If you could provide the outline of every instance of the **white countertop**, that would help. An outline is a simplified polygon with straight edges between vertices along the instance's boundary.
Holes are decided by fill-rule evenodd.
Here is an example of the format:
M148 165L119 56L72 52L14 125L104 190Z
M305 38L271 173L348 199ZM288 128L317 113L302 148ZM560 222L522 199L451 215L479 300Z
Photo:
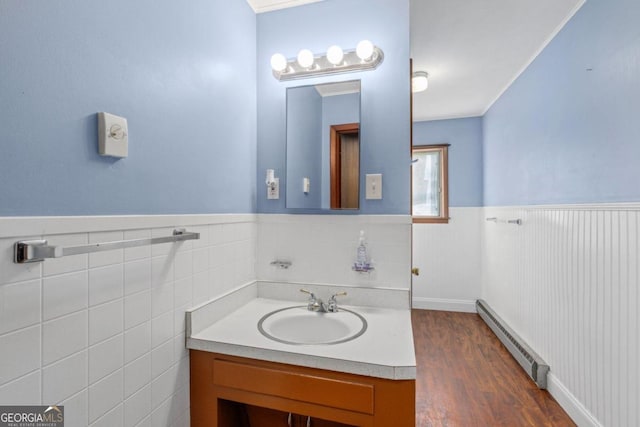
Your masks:
M277 342L262 335L259 331L257 325L262 316L275 310L301 304L294 301L287 301L262 298L254 298L239 308L211 324L191 328L197 332L187 337L187 347L192 349L322 369L397 380L406 379L416 379L416 367L410 310L372 307L344 306L344 308L357 312L365 318L368 324L366 332L360 337L344 343L328 345L294 345Z

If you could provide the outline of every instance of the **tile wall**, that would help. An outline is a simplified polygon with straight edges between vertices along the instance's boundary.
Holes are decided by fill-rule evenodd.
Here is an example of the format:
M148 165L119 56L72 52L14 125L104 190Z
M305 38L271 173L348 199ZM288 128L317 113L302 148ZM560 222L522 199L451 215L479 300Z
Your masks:
M410 283L411 225L409 216L359 216L269 215L226 215L99 217L0 218L0 401L4 404L64 404L67 427L104 426L189 426L189 376L188 353L185 347L185 310L258 279L293 283L297 282L380 288L408 289ZM13 264L13 245L16 241L45 238L53 245L68 246L170 235L177 226L202 234L199 240L132 248L46 260L40 263ZM368 246L376 269L370 275L351 271L360 230L365 230ZM290 270L277 270L269 263L275 259L288 259L294 264Z
M262 280L288 282L323 284L332 284L378 288L410 289L411 280L411 217L407 215L282 215L265 214L258 216L258 240L257 275ZM374 267L372 273L358 273L351 269L356 257L356 249L359 243L360 230L364 230L367 247ZM287 269L279 269L270 264L275 260L291 261L291 267Z
M5 404L64 404L67 427L84 426L189 426L189 376L188 353L184 346L185 310L255 279L257 225L254 215L201 215L190 217L106 217L67 219L0 219L0 403ZM71 246L91 243L172 235L174 223L201 234L200 240L149 246L47 260L42 263L17 265L12 262L14 241L45 237L53 245Z

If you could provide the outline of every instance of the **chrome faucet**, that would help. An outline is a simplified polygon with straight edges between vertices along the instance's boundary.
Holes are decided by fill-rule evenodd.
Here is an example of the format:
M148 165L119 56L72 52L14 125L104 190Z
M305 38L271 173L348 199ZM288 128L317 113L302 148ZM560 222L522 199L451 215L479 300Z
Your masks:
M343 291L335 294L331 296L328 303L327 310L329 312L336 312L338 311L338 307L336 299L336 297L341 296L346 296L347 292Z
M299 290L304 293L309 294L309 300L306 308L310 311L325 313L331 313L339 311L336 299L336 297L341 296L347 295L347 292L340 292L333 295L329 299L328 303L323 302L322 299L316 297L314 293L308 290L304 289Z
M320 299L316 297L314 293L308 290L304 289L299 290L304 293L309 294L309 300L306 308L310 311L319 312L327 312L327 307L325 303Z

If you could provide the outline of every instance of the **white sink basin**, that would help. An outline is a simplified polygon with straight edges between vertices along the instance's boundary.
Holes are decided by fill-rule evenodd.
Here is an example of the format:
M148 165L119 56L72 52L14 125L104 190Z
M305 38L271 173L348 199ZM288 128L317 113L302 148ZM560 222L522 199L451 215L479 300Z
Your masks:
M334 313L322 313L309 311L306 306L294 306L274 311L262 317L258 324L258 328L262 334L268 338L282 343L300 345L324 345L341 343L352 340L362 335L367 330L367 322L360 314L344 309Z

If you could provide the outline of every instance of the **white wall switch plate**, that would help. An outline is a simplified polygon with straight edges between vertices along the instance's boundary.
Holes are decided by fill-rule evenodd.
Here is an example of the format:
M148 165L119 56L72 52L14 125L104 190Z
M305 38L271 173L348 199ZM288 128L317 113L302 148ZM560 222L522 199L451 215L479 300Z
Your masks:
M307 194L310 192L310 180L308 177L304 177L303 180L303 191L306 195Z
M121 117L103 112L98 112L98 125L99 151L100 155L120 158L124 158L128 156L128 130L126 118Z
M371 200L382 199L382 174L366 174L366 199Z
M267 198L268 200L272 200L279 199L279 178L274 178L273 183L272 185L268 185L267 188Z

